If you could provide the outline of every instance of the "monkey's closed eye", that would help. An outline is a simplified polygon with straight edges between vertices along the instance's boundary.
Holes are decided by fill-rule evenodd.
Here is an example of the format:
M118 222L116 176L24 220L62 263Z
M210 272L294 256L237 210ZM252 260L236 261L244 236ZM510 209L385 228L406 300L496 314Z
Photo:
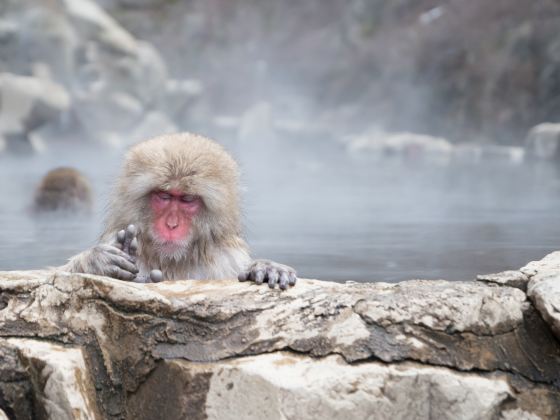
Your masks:
M189 195L184 195L181 197L181 201L186 203L190 203L196 201L198 197L196 195L192 195L188 194Z
M166 201L171 199L171 195L169 193L162 191L161 191L157 193L158 198L162 200L166 200Z

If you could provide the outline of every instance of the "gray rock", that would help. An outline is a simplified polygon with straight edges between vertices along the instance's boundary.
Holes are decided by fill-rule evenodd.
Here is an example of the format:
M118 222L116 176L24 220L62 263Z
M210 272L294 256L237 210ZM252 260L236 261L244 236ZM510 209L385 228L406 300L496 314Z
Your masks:
M527 135L526 140L526 147L530 155L537 158L550 160L558 156L560 140L560 124L556 123L541 123L532 128Z
M145 109L156 110L165 108L167 71L165 64L152 46L136 39L122 27L92 0L55 0L48 2L36 2L31 0L7 1L0 17L0 71L35 77L39 66L44 76L35 78L42 80L50 80L56 85L64 86L72 106L71 111L76 118L70 118L82 131L75 137L86 138L109 138L111 144L135 127ZM25 124L38 127L49 110L40 107L25 120ZM11 141L15 140L29 141L28 131L19 129L2 136L6 130L0 132L0 138ZM3 124L21 125L21 118L7 113L2 109ZM21 104L10 97L10 101L3 100L4 108L8 102L19 114L28 115L27 110L20 112ZM30 136L32 140L39 138L44 141L44 136ZM46 98L58 98L50 92Z
M485 282L490 283L494 283L503 286L515 287L521 290L526 291L529 279L527 275L517 270L512 270L503 272L481 275L477 275L477 281Z
M48 122L54 120L70 108L70 97L63 87L53 82L33 77L26 77L2 72L0 76L0 103L2 111L0 115L0 132L5 133L28 133Z
M339 355L316 359L281 352L215 363L195 363L183 361L171 361L159 364L152 374L129 401L129 412L134 419L167 418L200 418L202 413L209 419L231 419L240 418L250 420L267 419L271 420L292 419L426 419L493 419L503 403L514 395L505 375L485 377L474 374L456 372L447 368L431 367L410 363L387 365L377 362L349 366ZM163 397L154 402L149 396L153 389L161 389Z
M365 152L374 154L402 156L415 158L424 156L439 159L448 159L453 153L453 145L445 138L406 132L388 133L374 128L361 135L349 139L347 146L349 153L356 154Z
M74 114L80 123L87 131L91 137L102 142L111 143L107 138L111 138L112 135L119 137L132 131L143 119L144 109L140 101L130 95L120 92L109 93L109 92L102 91L88 94L79 94L76 99L76 106L74 110Z
M527 294L545 321L550 325L556 335L560 340L560 252L555 252L546 256L543 260L531 262L520 270L530 277Z
M34 131L48 124L56 124L62 115L69 110L71 102L70 97L64 87L46 79L22 76L6 73L0 73L0 135L5 139L18 139L23 143L30 143L29 135Z
M31 419L36 411L34 404L34 390L27 370L20 359L16 349L4 340L0 340L0 394L2 397L0 400L0 412L12 419ZM0 298L0 309L2 309L3 298Z
M382 418L427 418L431 412L438 418L500 418L522 412L550 419L560 409L558 341L520 289L473 282L413 281L399 283L343 284L301 279L297 286L284 292L235 281L183 281L148 284L129 283L101 277L46 271L0 273L0 337L0 354L12 355L9 363L0 363L0 394L14 396L0 403L0 409L13 413L17 404L25 406L29 392L45 412L51 407L87 406L105 418L150 418L155 411L166 418L239 418L238 414L276 418L348 418L349 410ZM68 363L74 363L86 384L92 382L96 397L93 401L91 387L77 389L77 376L54 376L57 391L46 396L37 385L36 375L20 365L32 357L36 366L50 366L49 372L68 371ZM77 356L58 358L45 348L56 350L62 344L61 355L84 353L87 369ZM21 388L15 391L8 375L19 375Z
M91 379L91 375L87 367L83 352L80 348L69 348L58 344L28 339L10 339L6 341L17 350L19 358L30 374L30 379L33 384L43 390L37 397L48 418L64 420L87 419L100 419L96 406L95 393Z

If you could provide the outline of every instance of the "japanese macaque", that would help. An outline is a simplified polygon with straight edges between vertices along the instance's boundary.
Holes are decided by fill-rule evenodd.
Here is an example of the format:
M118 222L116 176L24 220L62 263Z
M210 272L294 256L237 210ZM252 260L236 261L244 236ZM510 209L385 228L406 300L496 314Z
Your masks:
M157 282L163 280L194 279L225 279L235 277L242 281L266 282L272 289L278 284L282 290L296 283L296 273L291 267L266 260L251 261L246 243L241 237L240 214L238 200L238 171L236 163L220 145L204 137L187 133L162 136L137 144L128 151L121 176L118 180L109 208L103 232L98 245L75 256L62 269L67 271L103 275L123 280L142 282Z
M92 196L90 184L83 174L74 168L66 167L61 167L49 171L42 179L36 191L33 206L33 210L40 213L56 211L61 211L79 212L90 211L92 206Z

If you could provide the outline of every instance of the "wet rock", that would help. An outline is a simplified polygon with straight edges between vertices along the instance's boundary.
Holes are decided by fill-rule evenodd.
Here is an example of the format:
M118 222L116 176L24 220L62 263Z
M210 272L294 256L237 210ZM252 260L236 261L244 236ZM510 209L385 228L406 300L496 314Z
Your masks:
M182 281L147 284L129 283L96 276L47 271L0 273L0 336L5 337L13 355L22 353L22 343L37 350L34 342L63 347L68 351L82 351L87 368L80 374L95 388L96 406L103 418L211 418L282 418L346 418L354 412L361 418L376 412L377 418L448 418L512 418L515 414L548 418L560 410L560 348L547 317L542 318L521 289L479 282L413 281L398 283L343 284L302 279L297 286L284 292L235 281ZM14 362L7 365L8 372L19 374L40 407L45 398L29 373ZM521 269L532 281L552 264L560 267L558 256ZM50 352L39 352L41 361L60 369L59 361L50 359ZM56 381L65 389L75 389L73 378ZM7 402L0 399L0 410L13 410L15 398ZM90 391L80 393L84 402ZM0 391L6 387L0 376Z

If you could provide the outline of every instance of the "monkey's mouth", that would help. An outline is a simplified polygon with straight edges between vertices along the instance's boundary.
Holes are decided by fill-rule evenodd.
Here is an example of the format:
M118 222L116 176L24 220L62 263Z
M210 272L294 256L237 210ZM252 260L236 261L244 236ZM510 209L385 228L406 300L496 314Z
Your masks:
M155 247L159 252L162 257L170 259L178 260L182 258L186 255L189 248L190 241L188 239L174 240L168 240L155 236L153 239L153 243Z

